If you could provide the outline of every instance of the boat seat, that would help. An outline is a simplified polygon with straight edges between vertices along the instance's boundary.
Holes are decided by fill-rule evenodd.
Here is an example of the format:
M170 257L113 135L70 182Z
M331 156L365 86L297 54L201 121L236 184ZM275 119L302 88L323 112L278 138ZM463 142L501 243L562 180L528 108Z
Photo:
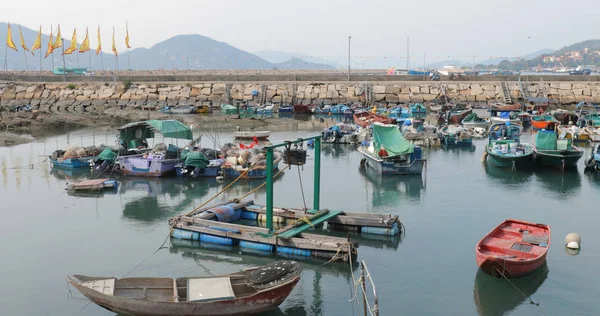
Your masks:
M187 300L197 302L205 302L225 300L232 300L236 298L235 294L232 287L231 280L229 276L223 277L197 278L188 278L187 296Z
M548 240L549 240L548 236L536 236L528 234L524 234L522 238L522 242L531 244L536 245L544 246L548 244Z
M94 280L82 282L81 285L106 295L114 295L115 283L115 277L110 279Z

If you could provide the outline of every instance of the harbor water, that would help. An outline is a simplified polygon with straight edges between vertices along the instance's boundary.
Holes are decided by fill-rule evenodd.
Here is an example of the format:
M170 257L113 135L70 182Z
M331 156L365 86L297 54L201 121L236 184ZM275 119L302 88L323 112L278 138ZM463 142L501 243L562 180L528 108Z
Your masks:
M562 172L545 168L529 172L498 169L480 161L487 140L475 140L473 149L430 149L423 151L428 160L426 171L422 176L396 176L382 177L359 168L361 156L352 145L323 145L321 184L321 207L354 212L398 214L407 229L402 237L392 238L349 235L360 244L357 259L366 261L377 288L380 315L596 315L600 309L597 299L600 276L595 269L600 263L598 204L600 193L600 174L584 172L582 159L577 170ZM224 274L273 261L278 257L241 253L239 249L169 239L168 218L191 211L229 184L211 179L166 179L124 178L118 191L88 196L71 196L65 190L66 184L90 175L65 171L51 171L44 159L55 150L70 145L113 144L114 136L84 129L65 135L51 136L33 143L0 149L0 198L2 202L0 279L0 315L112 315L109 311L92 304L73 288L70 300L65 275L182 277ZM475 244L506 217L547 224L552 227L552 241L545 266L534 274L509 283L480 273L475 262ZM360 288L354 284L361 270L346 263L300 260L304 270L301 281L279 309L266 315L363 315L362 298L352 299ZM313 153L309 152L309 161L304 168L287 170L274 183L275 205L290 207L312 206ZM240 181L216 200L222 201L243 195L263 181ZM581 253L574 255L565 250L564 236L577 231L583 238ZM320 131L275 132L270 139L275 142L313 135ZM232 141L231 132L218 132L214 138L223 143ZM257 203L265 203L265 188L249 196ZM208 137L203 137L203 145L212 147ZM523 135L522 141L528 142L531 135Z

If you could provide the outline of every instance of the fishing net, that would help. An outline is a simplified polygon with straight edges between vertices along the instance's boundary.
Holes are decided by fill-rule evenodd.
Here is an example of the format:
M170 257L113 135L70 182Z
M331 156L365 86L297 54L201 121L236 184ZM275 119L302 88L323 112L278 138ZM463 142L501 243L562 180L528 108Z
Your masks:
M257 289L261 289L270 288L288 282L300 274L302 270L298 262L281 260L270 264L265 265L253 270L246 272L246 284Z

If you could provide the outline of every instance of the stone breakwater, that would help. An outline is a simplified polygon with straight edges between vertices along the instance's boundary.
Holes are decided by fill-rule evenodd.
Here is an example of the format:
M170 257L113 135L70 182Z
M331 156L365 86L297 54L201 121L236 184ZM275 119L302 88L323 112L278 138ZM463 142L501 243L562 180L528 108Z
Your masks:
M392 103L407 102L427 102L439 97L444 93L454 101L487 102L495 102L503 100L503 96L500 82L372 82L368 83L344 82L323 83L319 82L228 83L218 82L184 83L73 83L66 84L44 83L2 82L0 86L0 106L7 107L22 105L29 105L34 109L46 111L63 108L80 109L90 111L101 112L110 107L125 106L129 108L155 102L158 105L189 105L199 103L210 103L214 104L229 103L235 104L245 102L251 103L267 102L280 103L329 104L355 102L365 102L366 94L374 102ZM570 104L582 101L600 102L600 82L551 82L547 83L530 83L525 88L530 97L546 97L560 104ZM507 83L512 98L518 99L522 94L516 81Z

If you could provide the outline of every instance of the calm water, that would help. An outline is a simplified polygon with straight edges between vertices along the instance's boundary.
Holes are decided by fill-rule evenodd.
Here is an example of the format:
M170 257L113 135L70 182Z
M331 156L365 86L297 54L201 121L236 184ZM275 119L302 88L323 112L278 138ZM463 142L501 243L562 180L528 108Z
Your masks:
M553 232L547 267L528 277L515 281L515 285L537 302L547 315L595 315L600 308L598 297L600 249L595 243L600 226L597 213L600 189L600 176L584 174L582 164L578 171L561 174L552 170L514 173L485 166L480 162L485 141L477 141L475 150L428 150L428 169L423 177L380 177L359 170L360 155L351 146L324 146L322 170L322 207L359 212L398 214L406 226L406 234L402 239L360 238L359 259L367 262L378 289L381 315L542 315L542 310L526 301L507 281L493 279L479 272L474 260L474 248L479 239L505 218L514 218L550 224ZM87 302L74 290L75 299L67 300L66 274L121 277L156 250L168 235L167 218L190 210L215 194L225 184L214 181L178 179L123 179L119 193L93 197L70 196L64 191L65 183L87 176L61 172L50 172L46 163L23 169L5 169L37 163L57 148L66 147L67 135L60 135L35 143L0 149L0 198L3 203L0 236L3 241L0 264L0 315L111 315L108 311ZM362 306L350 301L354 288L349 265L302 262L304 273L298 286L274 315L362 315ZM129 274L133 276L166 276L171 277L222 274L269 262L275 258L243 255L236 251L225 252L174 240ZM299 207L303 206L297 169L287 170L275 183L275 205ZM79 145L111 141L112 137L84 130L69 134L69 142ZM581 233L584 247L578 256L568 255L563 247L564 236L571 231ZM312 206L312 166L310 162L301 173L308 204ZM242 195L261 182L241 182L220 199L227 199ZM313 135L310 131L276 133L274 141ZM265 191L261 189L251 197L264 204ZM221 142L231 141L230 133L220 133Z

